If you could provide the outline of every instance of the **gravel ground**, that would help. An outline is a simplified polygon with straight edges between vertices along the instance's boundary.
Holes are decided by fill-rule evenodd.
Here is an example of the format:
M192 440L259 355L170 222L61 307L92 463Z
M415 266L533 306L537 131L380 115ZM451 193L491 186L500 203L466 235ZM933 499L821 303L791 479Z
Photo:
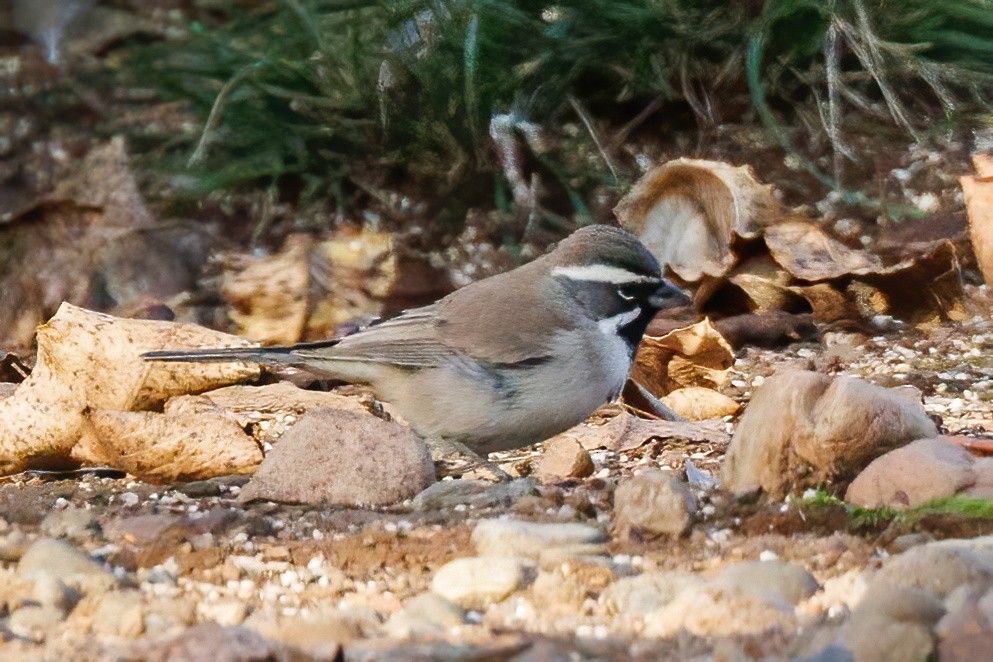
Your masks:
M719 491L695 487L699 509L691 529L681 537L647 540L610 534L614 523L613 490L619 480L649 466L683 473L687 463L714 476L724 451L723 443L654 442L629 452L592 451L593 476L542 484L531 477L459 492L460 481L446 480L434 504L409 501L392 508L320 510L262 502L245 505L235 502L246 477L229 477L169 486L146 484L115 475L25 473L0 483L0 605L8 617L1 621L4 659L204 659L212 649L233 651L228 659L266 659L258 651L305 651L299 659L333 659L340 642L346 659L674 659L805 655L832 637L859 591L859 572L879 565L900 545L963 533L958 524L901 534L853 524L836 510L814 518L787 504L738 501ZM951 434L982 437L990 425L993 396L993 322L980 317L927 329L900 328L875 337L839 332L825 334L821 343L804 343L777 350L740 350L727 393L747 406L752 390L777 369L796 367L859 376L885 386L908 384L922 390L926 410ZM754 559L786 561L807 571L819 588L793 605L788 626L775 628L775 635L690 628L661 637L634 600L616 597L631 578L691 573L710 576L733 563ZM554 524L582 524L605 536L594 547L542 553L508 570L523 573L501 598L481 601L446 622L445 606L404 607L430 588L443 565L472 553L476 523L499 517ZM44 582L24 569L34 544L42 538L57 538L97 563L91 571L106 581L99 589L59 570L77 561L47 558ZM507 471L526 474L542 455L539 447L495 457ZM969 536L993 530L993 521L972 521ZM402 625L412 614L431 624ZM193 627L213 623L247 629Z

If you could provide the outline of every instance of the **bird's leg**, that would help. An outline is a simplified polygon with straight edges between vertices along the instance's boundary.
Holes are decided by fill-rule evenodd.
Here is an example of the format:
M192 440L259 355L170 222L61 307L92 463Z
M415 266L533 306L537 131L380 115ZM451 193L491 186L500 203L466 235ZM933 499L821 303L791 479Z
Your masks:
M508 481L512 478L494 463L477 453L461 442L439 437L432 437L425 439L435 464L441 467L444 473L448 474L452 473L452 469L468 463L467 467L460 467L459 473L465 473L467 469L480 471L484 478L498 482ZM461 462L456 461L453 466L452 459L461 457Z

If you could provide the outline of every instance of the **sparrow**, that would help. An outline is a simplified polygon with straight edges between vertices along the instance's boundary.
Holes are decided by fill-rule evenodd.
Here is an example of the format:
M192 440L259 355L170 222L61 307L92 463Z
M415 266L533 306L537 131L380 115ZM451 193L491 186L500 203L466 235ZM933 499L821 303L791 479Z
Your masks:
M616 227L595 224L575 231L547 254L513 270L474 282L431 304L370 325L344 338L283 347L210 349L187 351L154 351L143 354L146 360L207 362L236 361L291 365L334 380L368 385L380 400L391 403L413 429L426 439L441 439L483 457L490 452L520 448L546 439L581 422L603 404L619 397L647 324L661 310L690 303L688 295L663 277L659 262L633 234Z

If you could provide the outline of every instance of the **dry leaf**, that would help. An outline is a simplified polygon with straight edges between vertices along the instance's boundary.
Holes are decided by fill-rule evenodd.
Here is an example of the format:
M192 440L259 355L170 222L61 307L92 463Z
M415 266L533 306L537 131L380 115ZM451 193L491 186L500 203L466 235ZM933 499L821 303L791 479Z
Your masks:
M696 442L725 443L729 440L723 421L717 420L694 423L683 421L664 421L643 419L623 412L602 426L579 425L562 434L574 438L586 449L606 448L617 451L632 450L654 440L678 438Z
M727 381L734 358L733 350L709 320L705 320L684 328L675 330L661 337L644 336L639 347L631 377L659 398L672 390L690 386L719 387Z
M973 249L986 284L993 285L993 155L975 155L974 162L978 175L960 177L960 183L964 195Z
M815 223L800 221L789 221L766 228L764 238L773 258L794 277L810 281L828 280L848 275L857 275L881 271L883 267L881 260L876 256L865 251L852 249L832 238Z
M243 427L260 421L273 419L290 414L297 416L314 409L327 409L344 410L360 413L376 413L377 403L373 398L364 399L346 396L331 392L305 390L287 382L278 382L262 386L235 385L209 391L200 395L188 395L171 398L165 405L165 413L189 413L226 412Z
M698 281L703 275L723 276L738 260L731 247L736 237L751 238L757 236L762 227L781 218L784 214L769 185L759 184L749 166L736 167L722 162L687 159L678 159L656 167L643 176L617 206L614 211L622 226L637 234L658 260L685 281Z
M156 406L174 394L200 391L257 377L260 369L254 365L234 363L214 364L153 363L141 360L138 354L151 349L245 344L242 339L196 326L145 320L124 320L63 304L56 315L38 330L38 358L31 376L19 386L13 395L0 402L0 473L14 473L30 468L62 468L71 464L70 453L82 435L84 411L100 409L127 410Z
M224 280L221 291L229 306L229 315L238 328L238 334L254 341L270 344L293 344L301 339L306 321L308 302L308 257L311 241L307 235L290 235L279 254L263 257L244 256L230 262L224 272Z
M53 313L63 301L105 310L138 309L165 300L196 285L196 265L204 261L208 248L208 235L194 227L177 224L159 225L142 198L132 172L123 139L116 139L94 148L59 184L55 191L0 221L0 291L4 291L4 306L0 308L0 329L7 344L29 346L36 326Z
M91 461L97 456L99 462L134 475L148 482L170 482L182 480L198 480L220 475L252 473L264 457L261 450L254 441L244 433L240 426L222 415L212 414L162 414L151 412L98 411L87 414L84 425L84 440L80 448L86 450L86 459Z
M709 419L717 419L735 414L740 408L739 404L727 396L715 390L701 387L689 387L676 390L661 398L662 402L688 421L699 421Z

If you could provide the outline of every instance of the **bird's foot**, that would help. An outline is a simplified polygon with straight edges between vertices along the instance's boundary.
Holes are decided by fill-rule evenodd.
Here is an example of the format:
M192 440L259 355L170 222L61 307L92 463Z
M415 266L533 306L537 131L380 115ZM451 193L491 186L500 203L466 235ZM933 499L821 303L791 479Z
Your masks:
M494 482L503 482L511 480L511 476L501 469L494 463L483 457L461 442L451 440L434 438L427 441L439 478L444 476L475 477Z

